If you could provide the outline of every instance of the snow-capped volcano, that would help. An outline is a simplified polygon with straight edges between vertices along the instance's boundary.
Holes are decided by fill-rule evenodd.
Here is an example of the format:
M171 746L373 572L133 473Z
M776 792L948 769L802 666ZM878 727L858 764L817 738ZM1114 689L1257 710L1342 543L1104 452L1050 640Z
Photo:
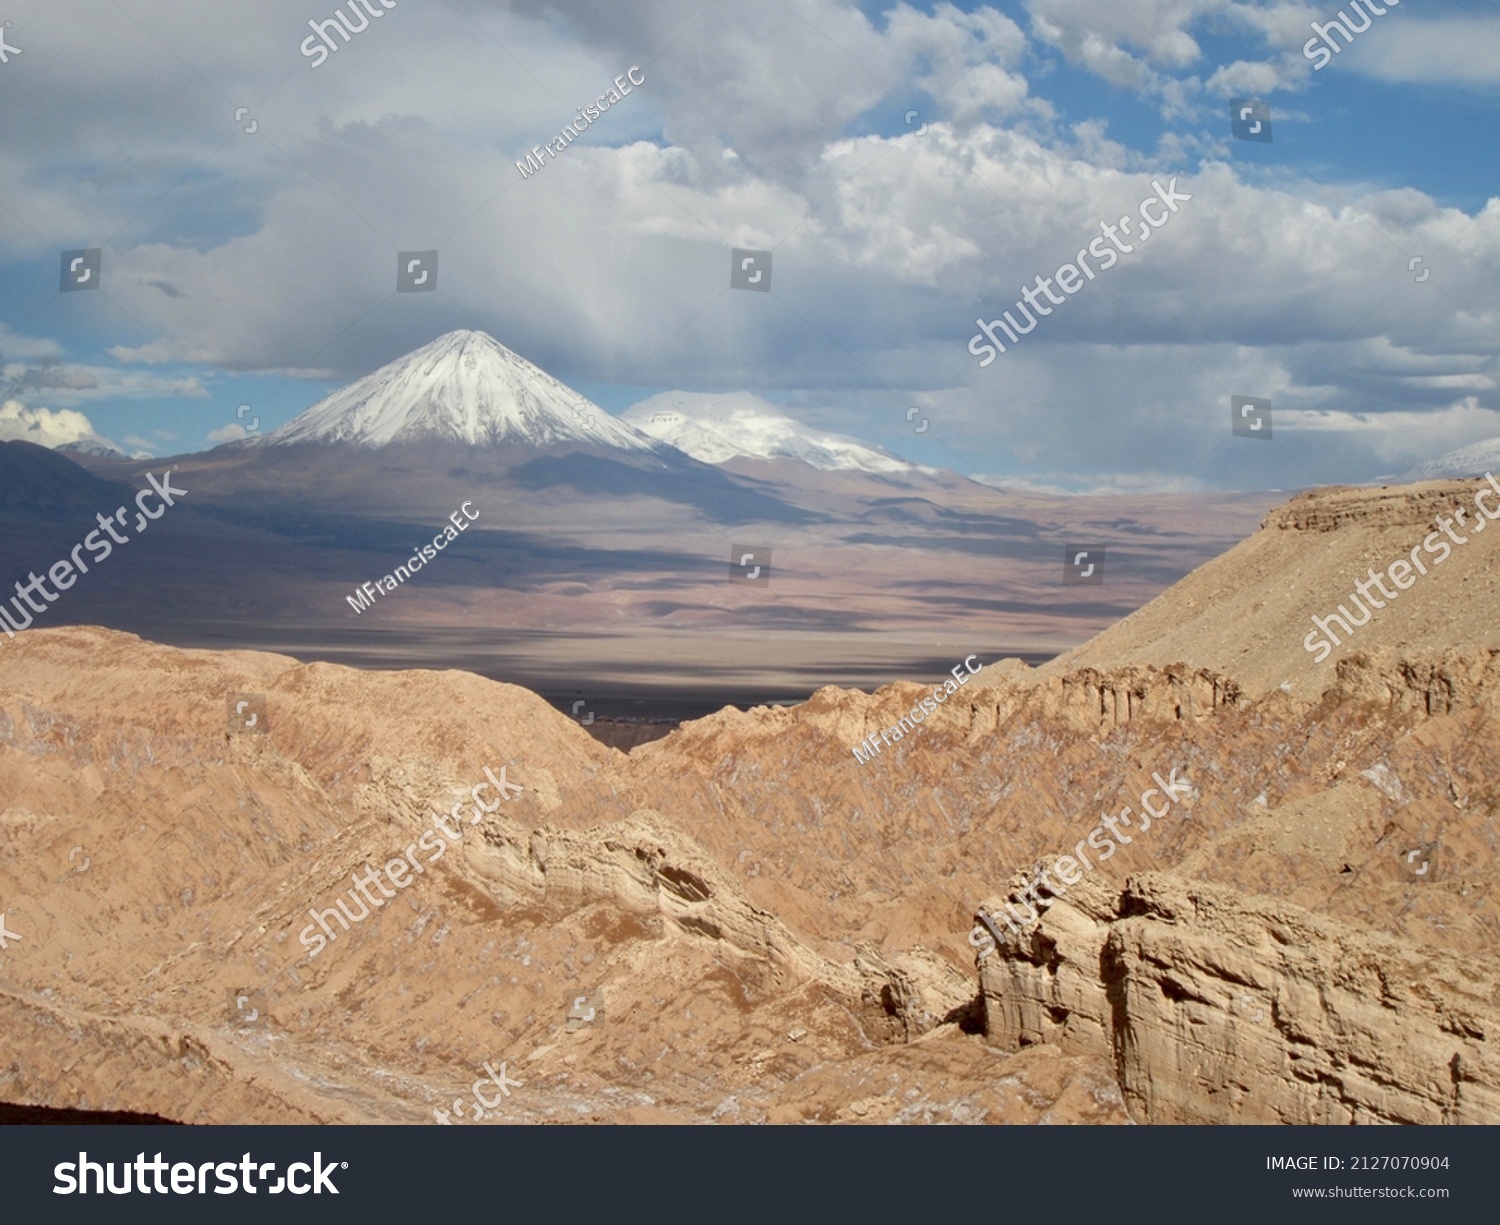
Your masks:
M1500 437L1472 443L1416 465L1404 472L1398 479L1403 482L1414 482L1451 478L1481 477L1500 468Z
M332 394L260 440L268 445L342 441L375 449L398 442L436 439L476 445L515 443L538 446L564 442L588 443L637 451L656 451L660 447L649 437L617 419L481 331L460 330L449 333Z
M620 417L645 433L707 463L718 464L737 457L799 460L826 471L853 469L880 474L912 474L921 469L890 454L843 435L818 431L792 418L768 402L750 393L708 394L673 391L655 395L627 409Z

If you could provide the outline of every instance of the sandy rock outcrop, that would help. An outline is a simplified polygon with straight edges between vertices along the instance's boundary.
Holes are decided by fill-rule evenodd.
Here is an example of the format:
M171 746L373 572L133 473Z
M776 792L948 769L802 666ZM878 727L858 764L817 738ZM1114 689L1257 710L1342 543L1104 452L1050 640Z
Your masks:
M987 1036L1009 1050L1044 1042L1070 1053L1111 1057L1128 1107L1138 1121L1161 1123L1500 1123L1500 1004L1500 979L1486 966L1349 928L1290 905L1157 873L1133 877L1118 897L1091 880L1053 899L1023 938L1002 946L979 961Z
M1445 481L1386 488L1329 488L1301 493L1270 513L1257 532L1093 639L1045 664L1038 672L1061 676L1088 667L1106 670L1129 664L1186 665L1228 675L1250 696L1259 697L1285 684L1302 693L1326 688L1328 667L1357 653L1385 648L1404 658L1431 658L1451 649L1467 655L1500 648L1500 530L1470 531L1441 563L1426 553L1428 570L1340 643L1328 661L1303 645L1316 617L1328 617L1342 602L1350 608L1355 584L1407 557L1461 507L1476 519L1475 495L1491 488L1486 481Z

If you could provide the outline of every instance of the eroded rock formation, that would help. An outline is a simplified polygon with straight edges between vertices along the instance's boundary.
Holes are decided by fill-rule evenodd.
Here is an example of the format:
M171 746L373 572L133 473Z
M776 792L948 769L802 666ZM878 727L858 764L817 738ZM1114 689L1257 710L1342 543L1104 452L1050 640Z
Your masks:
M1500 1023L1500 981L1489 966L1347 927L1287 904L1156 873L1133 877L1121 893L1089 881L1053 899L1022 939L1002 946L980 962L987 1035L1009 1049L1046 1042L1072 1053L1110 1057L1130 1111L1139 1121L1161 1123L1500 1123L1500 1064L1492 1045Z

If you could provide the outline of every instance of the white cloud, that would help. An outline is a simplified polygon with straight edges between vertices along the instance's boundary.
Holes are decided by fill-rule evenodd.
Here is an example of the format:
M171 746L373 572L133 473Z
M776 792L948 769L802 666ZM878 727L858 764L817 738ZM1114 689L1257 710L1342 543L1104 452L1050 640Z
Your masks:
M7 400L0 408L0 440L11 441L19 440L50 448L72 443L90 444L120 449L97 433L89 420L83 413L68 409L53 411L44 407L32 409L15 400Z
M1225 94L1305 86L1307 25L1338 11L1276 0L1028 0L1020 24L993 8L894 6L873 19L848 0L641 0L402 6L312 72L295 52L309 15L302 0L268 0L237 16L169 0L134 0L138 24L107 5L92 26L44 13L57 53L32 65L51 107L31 106L0 155L8 207L22 223L0 229L0 250L56 261L53 233L139 235L104 253L109 295L129 320L108 352L118 365L46 367L61 348L0 336L12 359L5 378L49 379L47 401L65 407L103 398L208 397L202 381L173 365L353 378L453 327L482 327L566 381L793 392L817 401L825 428L864 436L875 399L883 422L924 396L952 454L1037 463L1043 472L1160 471L1165 447L1199 480L1224 458L1227 395L1272 393L1286 410L1285 446L1262 451L1328 479L1352 479L1394 447L1422 459L1429 441L1410 422L1498 406L1500 200L1474 218L1419 193L1337 185L1337 208L1284 167L1275 179L1212 161L1184 185L1195 199L1147 246L1089 285L995 366L980 372L964 349L978 313L994 319L1032 277L1053 271L1152 190L1149 181L1220 138L1173 132L1151 158L1114 140L1103 118L1061 125L1037 87L1058 56L1152 98L1171 115L1213 109L1222 132ZM1409 19L1403 5L1338 62L1393 79L1456 57L1474 74L1495 40L1481 28ZM522 181L513 163L634 62L648 80L536 177ZM439 293L393 297L395 250L440 248ZM729 246L774 250L773 294L728 293ZM1363 412L1372 424L1342 433L1299 425L1298 412ZM220 104L225 96L257 98L258 137L235 131ZM186 107L179 57L188 55L220 93ZM1425 251L1434 280L1418 287L1404 261ZM1205 53L1226 34L1242 34L1227 66ZM207 434L213 443L245 436L236 423ZM1400 50L1409 29L1427 41L1419 54ZM119 154L118 123L133 131L131 154ZM163 177L181 185L157 208ZM927 128L901 127L908 106Z
M1161 0L1148 6L1118 3L1111 0L1026 0L1033 31L1042 40L1062 50L1069 60L1085 67L1117 86L1141 87L1153 77L1151 65L1179 70L1190 67L1202 54L1187 28L1205 13L1225 7L1221 0Z
M1084 496L1197 492L1205 488L1202 482L1175 474L1143 472L1123 473L1095 473L1037 472L1025 475L1001 475L973 474L970 479L997 488L1022 492L1066 496Z
M1305 88L1312 77L1311 62L1301 54L1313 19L1325 15L1321 9L1293 0L1157 0L1149 5L1111 0L1025 0L1036 38L1062 51L1070 63L1092 72L1111 84L1158 98L1164 117L1177 118L1191 113L1204 94L1220 99L1238 94L1253 96ZM1206 83L1197 76L1172 75L1209 68L1194 30L1219 36L1234 32L1259 40L1267 49L1264 60L1245 59L1211 69Z
M865 388L873 377L893 388L941 390L958 384L977 407L1003 389L1010 412L965 411L962 453L991 451L1023 431L1037 463L1088 470L1133 454L1150 470L1151 452L1187 431L1213 447L1221 438L1195 424L1205 395L1260 394L1267 378L1301 405L1438 411L1456 393L1485 386L1432 383L1440 378L1496 379L1495 285L1500 279L1500 201L1474 219L1414 191L1347 193L1343 207L1325 207L1311 183L1258 188L1216 163L1178 185L1194 197L1153 241L1089 284L995 367L979 372L965 349L976 313L992 319L1016 301L1021 284L1054 270L1152 191L1150 173L1089 160L1134 161L1093 129L1078 129L1072 149L1014 129L932 121L926 134L836 140L795 184L750 173L707 175L690 151L642 142L620 149L576 147L504 196L504 232L547 234L565 216L567 242L493 242L488 221L462 229L442 247L441 294L404 304L426 312L426 331L411 333L369 309L389 292L394 259L340 208L330 208L323 185L301 179L268 200L260 230L204 251L155 243L118 255L114 291L133 315L175 338L176 356L232 367L296 369L303 362L361 374L451 326L480 326L565 379L603 378L677 387ZM412 132L392 121L360 129L361 158L350 162L333 131L308 154L340 199L382 199L391 219L418 215L429 197L453 202L456 221L475 210L506 166L478 165L431 132L423 135L427 173L410 182L371 177L414 156ZM752 314L741 295L723 295L730 245L774 249L776 294ZM1374 440L1353 437L1302 458L1317 475L1288 474L1282 482L1359 479ZM1445 249L1441 291L1413 283L1402 252ZM185 288L181 299L156 294L144 283L162 275ZM1249 378L1241 350L1261 354L1261 373ZM827 428L861 434L856 418ZM1404 446L1422 439L1397 430Z
M947 2L938 4L930 15L922 13L902 3L890 13L887 30L891 54L907 65L920 66L914 78L915 84L934 99L941 111L960 123L1008 117L1027 111L1045 119L1054 115L1051 106L1029 97L1029 83L1017 70L1027 53L1027 38L1015 21L988 7L966 14Z
M1335 65L1392 83L1486 86L1500 85L1500 15L1481 16L1417 17L1403 9L1391 8L1348 47L1336 29L1329 33L1341 49L1335 60L1320 72L1331 72ZM1330 10L1319 19L1324 22L1338 14L1331 3Z
M1220 98L1241 97L1254 98L1268 96L1277 89L1286 88L1288 84L1282 71L1273 63L1262 61L1239 61L1221 68L1210 77L1205 86L1206 91Z
M176 360L175 346L163 341L153 341L139 347L113 346L108 351L111 356L123 363L157 364Z
M1413 460L1427 460L1474 442L1500 437L1500 411L1480 405L1477 398L1468 395L1430 413L1396 412L1379 414L1346 410L1308 411L1288 415L1288 424L1299 430L1327 435L1345 446L1352 442L1367 448L1374 461L1393 470L1409 466Z
M199 376L167 377L150 372L82 364L64 364L48 354L35 364L0 362L0 394L14 397L43 392L53 403L74 406L96 401L129 398L177 398L202 399L210 397Z

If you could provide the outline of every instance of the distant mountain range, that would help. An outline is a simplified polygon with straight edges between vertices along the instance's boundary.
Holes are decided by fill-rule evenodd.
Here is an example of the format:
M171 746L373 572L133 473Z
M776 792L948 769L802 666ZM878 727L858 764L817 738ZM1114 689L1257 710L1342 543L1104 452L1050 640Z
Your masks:
M368 448L423 441L453 442L475 447L514 445L541 448L568 442L656 455L674 451L715 466L733 460L795 460L824 471L854 471L907 476L933 472L845 435L815 430L749 392L720 395L674 391L651 397L615 417L483 332L462 330L447 334L334 393L270 434L239 444L258 447L322 443L349 443Z
M793 459L826 471L848 470L907 475L926 470L846 435L818 431L801 423L761 398L746 392L718 395L673 391L656 395L629 408L621 418L655 439L668 443L704 462L716 464L739 458L766 460Z
M335 392L273 432L202 452L146 461L0 444L0 586L53 563L96 526L95 513L126 504L151 470L169 469L187 496L104 573L91 574L51 610L52 624L96 623L183 645L255 646L370 666L463 667L576 699L646 689L709 703L708 689L796 696L822 685L941 673L972 652L1044 658L1116 620L1251 531L1276 495L1196 495L1071 499L998 490L942 469L923 468L843 435L816 430L755 396L667 393L615 417L485 334L451 332ZM349 594L394 572L463 508L465 533L374 607L350 609ZM1063 545L1074 542L1109 548L1106 586L1064 586Z
M54 449L66 454L82 454L102 458L124 460L130 458L117 448L103 441L96 442L73 442L61 444Z
M1454 478L1482 477L1487 472L1500 471L1500 438L1492 438L1461 447L1430 460L1415 465L1395 479L1402 483Z
M446 334L338 390L272 432L227 443L208 453L346 443L374 451L398 444L454 444L467 450L516 447L539 453L561 445L585 446L609 455L734 467L743 475L766 474L750 464L790 461L824 472L865 474L920 484L929 479L970 481L950 470L919 465L849 435L816 429L750 392L699 393L676 390L653 395L615 416L482 331L458 330ZM1376 481L1398 483L1480 476L1500 468L1500 437L1466 445ZM51 449L82 460L127 461L127 456L106 438L90 432ZM11 401L3 409L13 427L5 433L48 445L36 412ZM976 481L1003 489L1002 479L978 477Z

